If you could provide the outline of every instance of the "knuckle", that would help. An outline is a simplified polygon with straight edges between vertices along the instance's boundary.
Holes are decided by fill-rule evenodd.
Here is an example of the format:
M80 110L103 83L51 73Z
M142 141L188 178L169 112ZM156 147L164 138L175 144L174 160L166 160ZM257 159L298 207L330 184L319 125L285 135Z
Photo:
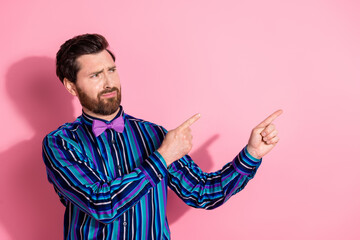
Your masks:
M273 138L274 137L278 134L274 131L275 132L272 132L268 135Z

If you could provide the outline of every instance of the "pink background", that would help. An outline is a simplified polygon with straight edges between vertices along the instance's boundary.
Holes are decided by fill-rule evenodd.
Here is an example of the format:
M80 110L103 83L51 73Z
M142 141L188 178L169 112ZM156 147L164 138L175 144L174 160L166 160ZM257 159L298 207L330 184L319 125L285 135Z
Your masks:
M62 239L63 208L47 179L41 156L41 142L44 135L66 121L71 121L81 112L78 103L65 90L55 76L54 57L60 45L69 38L82 33L100 33L107 37L116 56L123 89L123 106L128 113L172 129L196 112L200 112L203 117L192 127L195 147L190 154L205 171L215 171L229 161L246 145L251 129L275 110L282 108L285 113L275 121L282 137L277 147L265 157L257 175L244 190L231 199L222 207L212 211L188 208L170 192L168 214L173 239L360 239L360 176L359 172L360 74L360 5L358 1L331 0L217 1L93 1L6 1L1 4L0 17L1 36L0 43L0 108L2 114L0 128L0 239Z

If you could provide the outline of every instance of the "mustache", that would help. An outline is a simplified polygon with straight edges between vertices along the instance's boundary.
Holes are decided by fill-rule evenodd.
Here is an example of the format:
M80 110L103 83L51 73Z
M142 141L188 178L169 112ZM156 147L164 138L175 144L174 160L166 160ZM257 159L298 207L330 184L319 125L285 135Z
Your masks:
M119 89L115 87L112 87L114 88L104 90L99 93L99 96L101 96L101 95L115 91L118 93L119 93Z

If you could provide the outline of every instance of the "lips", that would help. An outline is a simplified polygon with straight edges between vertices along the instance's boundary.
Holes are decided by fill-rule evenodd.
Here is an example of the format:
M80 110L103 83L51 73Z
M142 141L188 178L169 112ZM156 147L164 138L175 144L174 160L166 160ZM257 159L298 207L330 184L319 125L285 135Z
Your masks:
M117 92L116 91L112 91L112 92L105 93L100 96L107 98L108 98L116 96Z

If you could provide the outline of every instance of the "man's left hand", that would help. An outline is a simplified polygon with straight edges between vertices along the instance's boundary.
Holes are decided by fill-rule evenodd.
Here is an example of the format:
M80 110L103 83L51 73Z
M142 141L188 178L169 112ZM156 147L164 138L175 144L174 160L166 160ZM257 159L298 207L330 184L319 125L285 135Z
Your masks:
M247 150L250 154L252 156L258 159L262 158L265 155L272 150L279 141L278 132L275 127L275 126L272 122L279 116L282 114L283 110L278 110L272 114L262 122L253 129L247 146Z

